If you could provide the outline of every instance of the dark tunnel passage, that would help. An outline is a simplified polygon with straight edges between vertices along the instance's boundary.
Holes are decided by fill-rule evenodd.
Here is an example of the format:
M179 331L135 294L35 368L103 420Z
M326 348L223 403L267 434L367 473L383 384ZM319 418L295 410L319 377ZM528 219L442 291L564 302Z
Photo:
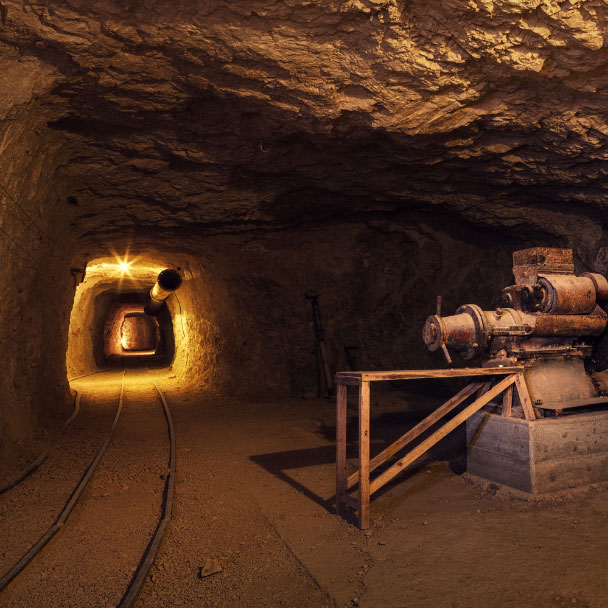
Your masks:
M160 343L160 332L157 323L142 311L140 311L124 313L123 319L120 325L120 345L124 354L134 351L141 354L155 354L161 345Z
M128 293L114 294L108 305L100 336L98 327L93 345L97 367L102 368L110 364L118 364L126 357L145 365L153 365L157 367L169 367L173 361L175 353L175 344L173 334L173 323L169 309L165 305L157 316L147 315L144 310L149 298L149 293L143 293Z
M137 362L143 365L153 365L157 367L169 367L175 356L175 341L173 335L173 323L169 309L165 305L157 316L145 314L144 309L149 299L149 293L125 293L123 294L114 294L108 305L105 320L102 327L102 336L96 331L96 340L93 345L93 349L96 354L96 364L100 369L110 364L118 364L126 357L132 359L132 364Z

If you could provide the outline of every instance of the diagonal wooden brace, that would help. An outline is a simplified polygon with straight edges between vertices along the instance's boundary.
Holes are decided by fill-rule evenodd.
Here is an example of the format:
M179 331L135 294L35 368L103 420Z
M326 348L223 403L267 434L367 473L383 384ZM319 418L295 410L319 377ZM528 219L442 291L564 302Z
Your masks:
M515 387L517 391L524 414L525 419L529 421L537 418L530 397L523 373L515 374Z
M370 473L379 466L387 461L406 445L410 443L434 424L458 406L471 395L484 386L484 383L471 383L425 418L419 423L381 452L371 459L369 469ZM348 477L346 489L349 489L356 485L359 479L358 471Z
M374 479L370 486L370 495L374 493L382 487L448 434L474 414L495 397L500 394L515 382L520 374L512 374L497 384L483 395L451 419L443 426L413 449L388 469Z

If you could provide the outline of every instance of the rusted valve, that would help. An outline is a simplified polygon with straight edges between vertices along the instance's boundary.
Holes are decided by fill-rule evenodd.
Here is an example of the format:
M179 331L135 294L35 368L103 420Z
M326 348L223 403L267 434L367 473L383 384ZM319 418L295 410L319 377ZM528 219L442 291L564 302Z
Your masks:
M442 322L441 312L442 304L442 296L438 294L436 304L436 314L428 318L423 328L423 339L429 350L433 351L441 348L449 366L453 363L446 345L445 340L446 333L445 328Z

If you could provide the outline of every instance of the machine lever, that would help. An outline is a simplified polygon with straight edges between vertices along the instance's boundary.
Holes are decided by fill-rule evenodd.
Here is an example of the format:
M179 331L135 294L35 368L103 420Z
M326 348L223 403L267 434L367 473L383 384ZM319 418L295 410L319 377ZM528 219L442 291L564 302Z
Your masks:
M453 363L445 343L441 343L441 347L444 355L449 366L453 364ZM436 304L436 317L439 318L441 317L442 300L442 296L438 294Z
M446 345L444 344L443 343L441 347L448 364L452 366L453 362L451 358Z

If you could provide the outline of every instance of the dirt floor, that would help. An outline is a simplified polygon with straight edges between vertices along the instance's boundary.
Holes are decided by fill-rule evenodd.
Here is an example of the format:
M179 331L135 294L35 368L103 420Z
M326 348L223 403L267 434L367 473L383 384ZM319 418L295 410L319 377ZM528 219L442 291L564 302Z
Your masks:
M266 607L470 608L487 607L607 607L608 587L605 571L608 490L604 486L536 502L517 499L494 486L480 485L453 471L462 471L463 432L458 431L372 502L372 528L364 532L333 514L328 502L334 491L334 403L322 399L256 403L205 398L181 392L172 380L161 381L173 413L177 437L176 499L172 523L137 606ZM123 416L101 465L67 525L35 561L0 596L0 606L113 606L120 598L159 515L168 444L161 406L150 384L129 371ZM120 386L118 373L104 373L74 383L83 394L81 415L57 440L43 466L20 485L0 497L0 572L6 570L53 520L111 425ZM406 399L391 391L373 399L372 445L375 452L410 426L440 400ZM222 569L216 574L200 577L206 563Z

